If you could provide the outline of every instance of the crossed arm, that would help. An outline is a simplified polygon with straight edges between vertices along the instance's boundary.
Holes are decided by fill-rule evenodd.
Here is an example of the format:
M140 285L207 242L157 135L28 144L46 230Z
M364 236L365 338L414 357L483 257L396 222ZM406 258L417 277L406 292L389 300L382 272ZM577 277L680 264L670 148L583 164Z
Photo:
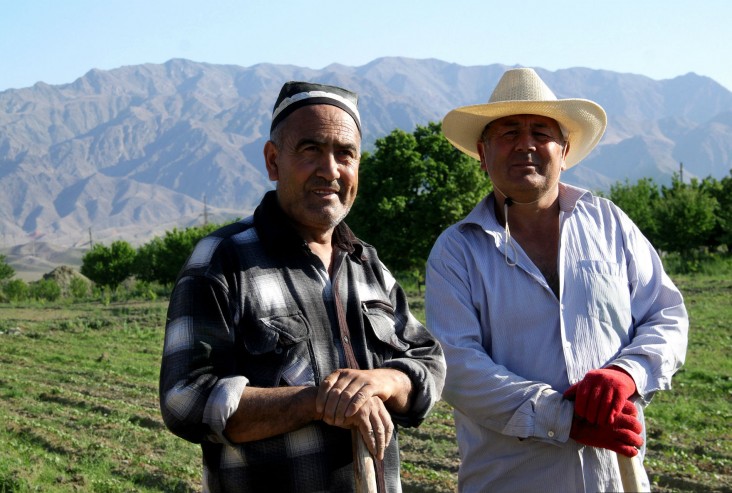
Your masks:
M268 388L246 387L242 394L237 410L227 421L224 433L232 442L246 442L259 440L298 429L315 420L321 420L330 425L348 429L357 428L371 452L379 459L383 459L384 452L390 441L394 428L389 412L404 414L409 410L413 383L406 374L398 370L387 368L368 370L341 369L332 373L317 387L288 387Z

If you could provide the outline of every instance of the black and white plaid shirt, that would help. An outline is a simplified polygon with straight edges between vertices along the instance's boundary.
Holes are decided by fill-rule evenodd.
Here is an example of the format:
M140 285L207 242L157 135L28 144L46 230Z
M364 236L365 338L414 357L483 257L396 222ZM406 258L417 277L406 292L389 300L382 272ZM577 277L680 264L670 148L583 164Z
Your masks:
M440 396L446 372L441 347L409 311L404 292L378 258L374 248L358 240L343 222L336 228L333 239L336 270L330 280L322 262L308 248L279 207L274 191L267 193L253 216L220 229L199 242L180 274L170 300L160 380L160 400L163 419L171 431L189 441L201 444L204 462L204 491L330 492L354 491L350 431L315 421L299 430L256 442L232 444L222 435L226 421L235 411L245 385L263 387L317 385L330 373L345 366L338 322L332 300L339 299L344 307L352 346L360 368L394 367L408 374L415 390L412 408L408 414L392 416L396 425L417 426ZM395 433L384 460L387 491L400 491L398 446Z

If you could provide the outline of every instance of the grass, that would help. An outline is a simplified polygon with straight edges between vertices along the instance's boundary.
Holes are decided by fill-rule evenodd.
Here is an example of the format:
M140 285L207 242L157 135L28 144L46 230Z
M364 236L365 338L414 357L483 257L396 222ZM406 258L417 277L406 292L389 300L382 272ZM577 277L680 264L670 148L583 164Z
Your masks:
M161 421L157 401L157 381L162 341L165 304L158 302L103 306L96 305L14 308L3 305L0 309L0 329L4 332L0 354L0 451L0 491L82 491L105 492L155 491L191 492L200 490L197 448L178 439L166 431Z
M732 379L732 361L730 355L732 336L729 323L732 318L732 280L727 276L684 276L676 279L685 297L690 316L690 333L686 364L674 378L672 391L657 394L648 409L648 453L646 464L652 480L662 487L661 491L708 491L731 492L732 488Z
M200 490L200 456L198 447L174 436L163 427L158 408L157 389L166 301L143 302L0 306L0 492L191 492ZM732 282L726 276L700 275L675 278L685 295L691 318L690 342L686 365L675 378L673 391L658 394L647 411L649 431L647 465L656 492L732 492L732 435L730 429L732 402L732 362L729 357L732 339L728 321L732 320ZM405 493L455 492L459 461L450 406L441 401L420 429L400 431L403 465L402 477ZM424 320L423 298L415 292L411 302L416 315Z

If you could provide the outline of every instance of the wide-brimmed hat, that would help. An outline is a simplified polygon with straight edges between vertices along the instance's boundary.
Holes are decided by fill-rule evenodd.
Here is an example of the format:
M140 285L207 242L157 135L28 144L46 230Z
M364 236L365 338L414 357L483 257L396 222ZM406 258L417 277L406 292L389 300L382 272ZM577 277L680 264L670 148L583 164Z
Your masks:
M459 150L479 160L477 143L486 125L496 119L511 115L530 114L548 117L557 121L571 144L565 159L566 168L572 167L588 155L601 139L607 124L607 117L602 107L591 101L584 99L557 99L555 95L532 68L520 68L506 71L501 78L492 94L488 103L461 107L450 111L443 119L442 127L444 135Z

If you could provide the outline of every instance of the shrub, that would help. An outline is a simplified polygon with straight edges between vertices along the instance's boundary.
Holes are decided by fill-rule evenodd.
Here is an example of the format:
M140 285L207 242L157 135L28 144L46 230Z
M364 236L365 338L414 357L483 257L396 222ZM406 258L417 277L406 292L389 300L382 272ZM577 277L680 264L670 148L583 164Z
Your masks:
M82 299L86 297L90 294L90 283L83 278L79 277L75 277L70 280L69 285L69 291L73 299L78 300Z
M40 300L47 301L57 301L61 296L61 289L57 282L47 279L42 279L38 281L30 284L30 297Z
M29 288L27 283L20 279L13 279L4 284L4 292L6 297L8 301L15 302L24 301L28 299L29 292Z

